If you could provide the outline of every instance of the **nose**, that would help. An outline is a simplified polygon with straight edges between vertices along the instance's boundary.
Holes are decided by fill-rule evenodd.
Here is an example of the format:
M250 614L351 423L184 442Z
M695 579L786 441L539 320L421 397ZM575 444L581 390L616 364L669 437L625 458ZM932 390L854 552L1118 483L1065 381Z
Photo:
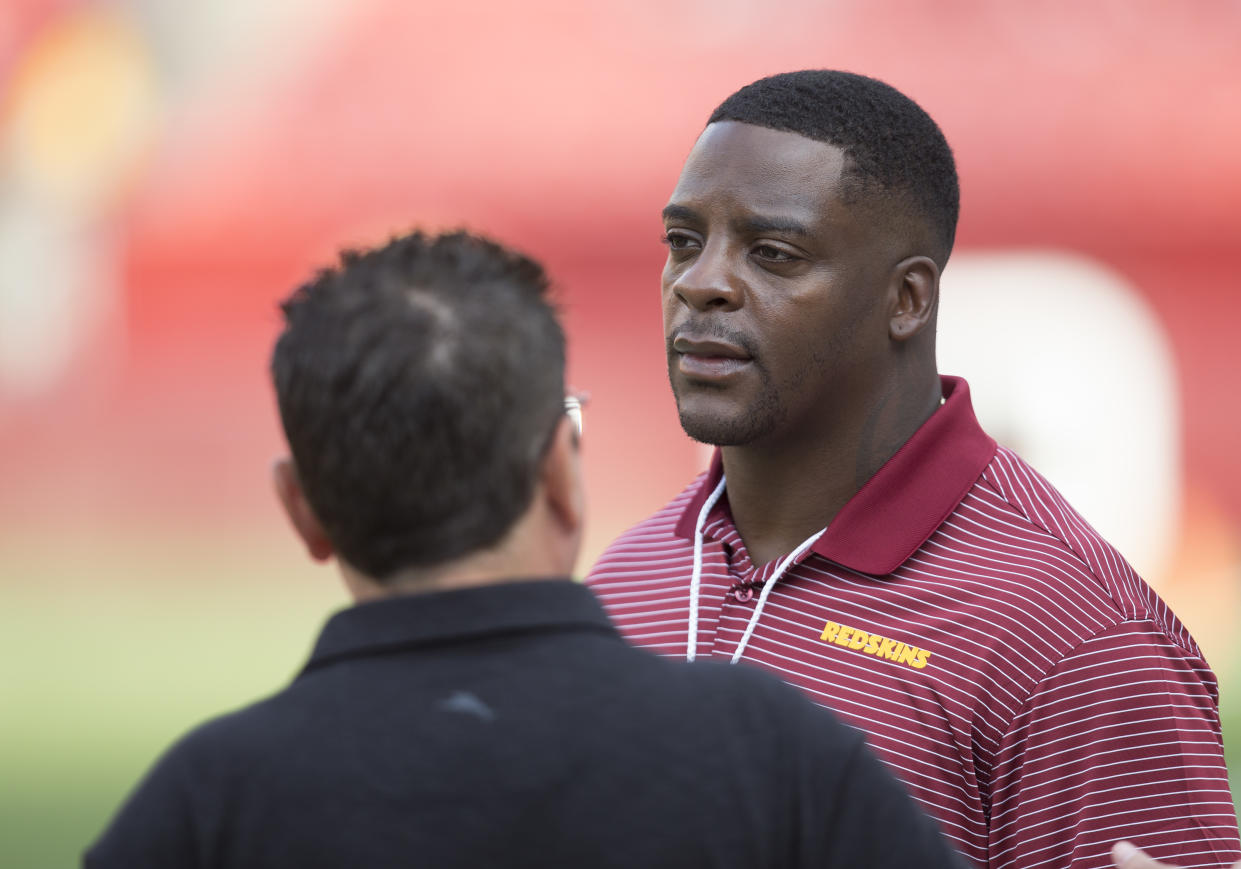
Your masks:
M691 308L702 311L714 309L730 310L739 306L742 298L742 291L737 278L729 264L729 258L721 246L708 243L691 261L678 265L670 262L665 270L665 282L671 292Z

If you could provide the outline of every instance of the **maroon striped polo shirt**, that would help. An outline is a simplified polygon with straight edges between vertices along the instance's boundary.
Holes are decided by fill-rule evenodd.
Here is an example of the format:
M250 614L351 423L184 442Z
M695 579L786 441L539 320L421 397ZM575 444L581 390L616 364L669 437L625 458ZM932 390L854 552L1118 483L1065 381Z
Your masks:
M1185 867L1220 866L1241 857L1237 826L1223 759L1216 680L1192 637L1165 604L1036 471L984 433L975 420L964 380L944 377L945 403L851 500L817 541L775 583L740 658L781 675L860 729L965 855L982 867L1108 867L1111 843L1127 837L1159 858ZM723 474L718 454L711 468L660 511L623 534L602 556L586 580L629 640L673 657L686 655L695 531L699 512ZM704 520L696 645L698 657L732 658L776 563L753 565L732 521L725 492Z

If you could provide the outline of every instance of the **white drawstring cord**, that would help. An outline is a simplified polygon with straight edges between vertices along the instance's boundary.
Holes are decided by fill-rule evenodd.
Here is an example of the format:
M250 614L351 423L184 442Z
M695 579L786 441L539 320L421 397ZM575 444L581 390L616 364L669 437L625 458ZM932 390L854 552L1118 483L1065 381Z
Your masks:
M812 535L804 541L778 565L772 575L764 585L754 612L740 641L729 663L736 664L739 660L750 639L760 617L768 597L777 582L791 565L808 549L813 545L826 530L826 527Z
M707 516L721 496L725 488L725 479L722 475L718 485L702 506L698 516L695 529L693 566L691 578L688 634L686 654L687 661L694 661L696 656L696 647L698 627L698 603L701 580L703 536L703 528Z
M702 565L703 530L707 516L724 492L727 479L722 475L719 483L704 503L699 513L695 528L693 565L691 577L688 631L686 654L686 661L694 661L696 657L699 603ZM731 660L734 665L739 660L753 633L771 590L792 564L820 538L827 528L823 528L809 537L779 563L770 578L764 585L754 612Z

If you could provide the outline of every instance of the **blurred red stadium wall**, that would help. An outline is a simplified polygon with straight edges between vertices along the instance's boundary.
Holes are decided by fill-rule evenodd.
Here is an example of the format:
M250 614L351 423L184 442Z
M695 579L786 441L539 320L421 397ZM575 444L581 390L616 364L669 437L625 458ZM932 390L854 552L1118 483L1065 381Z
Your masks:
M883 78L915 97L942 125L958 156L964 197L957 249L1054 248L1087 255L1125 276L1157 314L1171 339L1179 375L1187 524L1223 530L1201 545L1231 567L1241 518L1239 281L1235 267L1241 244L1241 67L1236 48L1241 8L1231 2L1057 3L715 3L406 3L395 0L324 4L314 18L296 3L255 23L209 21L201 40L230 26L244 34L218 47L194 42L194 26L148 3L7 2L0 17L6 136L20 126L27 92L63 58L45 59L65 30L92 21L67 55L123 32L149 59L150 109L119 185L84 215L69 216L64 257L82 237L108 253L94 279L117 287L115 311L84 332L67 362L35 390L0 382L0 518L10 535L92 528L139 534L166 525L231 529L275 521L264 472L280 441L265 376L266 355L279 323L275 303L343 242L366 243L412 225L468 225L526 249L547 262L561 289L571 336L571 380L589 393L587 444L595 523L589 551L679 489L700 456L680 434L664 379L658 310L659 210L710 107L738 86L766 73L809 66L843 67ZM19 181L24 165L10 160L4 170ZM194 63L175 59L195 45ZM10 286L10 296L42 290Z

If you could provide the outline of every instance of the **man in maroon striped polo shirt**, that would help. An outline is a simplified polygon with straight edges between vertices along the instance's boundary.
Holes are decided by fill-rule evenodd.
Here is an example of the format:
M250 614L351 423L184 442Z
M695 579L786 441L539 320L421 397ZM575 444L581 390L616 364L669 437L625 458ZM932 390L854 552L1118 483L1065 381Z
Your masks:
M953 154L934 122L908 98L878 81L846 73L814 71L773 76L741 89L715 111L690 154L664 213L668 254L662 282L669 374L683 427L691 437L718 447L712 466L664 508L617 539L587 579L630 640L670 655L751 662L776 672L861 729L966 857L988 867L1105 867L1112 843L1124 838L1179 866L1221 866L1241 856L1221 745L1216 680L1189 633L1159 598L1038 473L980 429L965 381L937 375L934 340L939 278L952 246L959 203Z

